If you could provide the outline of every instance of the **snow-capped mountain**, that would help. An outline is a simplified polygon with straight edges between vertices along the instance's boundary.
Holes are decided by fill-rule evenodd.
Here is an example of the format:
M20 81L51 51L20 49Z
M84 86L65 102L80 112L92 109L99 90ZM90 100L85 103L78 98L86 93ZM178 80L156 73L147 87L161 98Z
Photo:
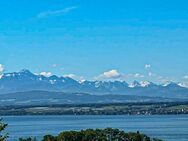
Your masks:
M148 81L141 81L140 83L141 87L149 87L152 83Z
M130 83L129 86L131 88L140 87L142 85L137 81L133 81L135 82Z
M84 81L80 82L68 77L59 77L55 75L53 75L49 77L45 77L45 76L32 73L28 70L23 70L19 72L7 73L5 73L0 75L0 94L19 92L28 91L38 90L45 91L68 92L74 93L75 92L83 93L98 94L114 94L135 95L144 96L167 97L179 97L181 98L188 97L188 89L186 84L182 83L178 83L170 82L166 84L162 85L155 84L151 82L145 81L140 82L136 81L133 81L135 82L129 84L124 81L88 81Z
M178 82L180 83L176 83L181 87L188 88L188 83Z

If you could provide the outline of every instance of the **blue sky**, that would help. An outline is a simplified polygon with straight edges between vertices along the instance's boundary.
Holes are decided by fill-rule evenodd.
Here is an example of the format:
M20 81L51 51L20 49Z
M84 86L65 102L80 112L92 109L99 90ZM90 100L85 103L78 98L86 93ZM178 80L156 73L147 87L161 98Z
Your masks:
M128 81L139 80L147 80L161 83L165 81L177 81L188 82L188 7L187 9L188 1L184 0L141 0L117 0L113 1L105 0L96 0L92 1L86 0L0 0L0 65L0 72L7 72L18 71L24 68L36 73L44 72L48 72L59 75L67 75L79 79L124 80Z

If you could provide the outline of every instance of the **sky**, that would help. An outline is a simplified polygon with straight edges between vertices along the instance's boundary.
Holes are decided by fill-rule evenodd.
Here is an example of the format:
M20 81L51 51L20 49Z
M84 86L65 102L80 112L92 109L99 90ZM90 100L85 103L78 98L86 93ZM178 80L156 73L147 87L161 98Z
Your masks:
M122 0L67 0L0 0L0 73L12 72L24 69L28 69L32 72L48 76L54 74L61 76L68 76L80 80L120 80L131 81L135 80L142 81L146 80L161 83L171 81L188 83L188 15L187 0Z

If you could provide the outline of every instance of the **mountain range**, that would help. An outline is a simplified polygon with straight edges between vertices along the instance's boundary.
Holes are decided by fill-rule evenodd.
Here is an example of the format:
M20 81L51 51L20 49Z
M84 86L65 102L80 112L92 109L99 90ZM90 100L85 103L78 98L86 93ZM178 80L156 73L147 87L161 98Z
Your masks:
M30 92L34 91L36 94L36 91L51 92L59 92L69 94L77 93L82 94L87 94L99 96L104 95L120 95L129 96L148 97L177 99L188 100L188 88L184 85L182 83L178 83L170 82L166 84L161 84L161 85L150 82L145 81L139 82L135 81L130 84L124 81L86 81L80 82L68 77L60 77L53 75L49 77L45 77L45 76L32 73L28 70L21 70L20 72L4 73L0 75L0 93L1 97L5 96L6 94L10 96L9 99L11 98L11 94L16 93L19 97L18 93L25 92Z

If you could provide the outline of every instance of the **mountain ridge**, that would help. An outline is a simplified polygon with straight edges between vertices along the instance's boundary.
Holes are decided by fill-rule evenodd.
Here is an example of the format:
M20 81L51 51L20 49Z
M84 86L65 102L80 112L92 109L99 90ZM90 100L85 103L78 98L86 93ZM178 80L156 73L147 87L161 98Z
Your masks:
M0 106L22 105L44 105L63 104L90 104L94 103L96 104L115 103L134 103L141 102L139 103L146 102L144 103L151 102L184 102L188 101L188 99L183 99L185 100L180 99L170 98L154 97L144 96L124 95L107 94L103 95L94 95L86 93L71 93L57 92L41 91L33 90L35 91L30 91L11 93L1 94L0 101Z
M0 75L0 94L2 94L20 92L37 90L44 91L50 91L70 93L86 93L98 95L111 94L118 94L129 95L157 97L176 98L187 98L188 96L188 88L179 83L171 82L165 85L163 84L157 84L147 81L140 81L142 82L135 81L130 84L124 81L91 81L85 80L87 81L80 82L69 77L58 76L54 75L48 77L41 75L35 74L26 69L22 70L18 72L6 73Z

